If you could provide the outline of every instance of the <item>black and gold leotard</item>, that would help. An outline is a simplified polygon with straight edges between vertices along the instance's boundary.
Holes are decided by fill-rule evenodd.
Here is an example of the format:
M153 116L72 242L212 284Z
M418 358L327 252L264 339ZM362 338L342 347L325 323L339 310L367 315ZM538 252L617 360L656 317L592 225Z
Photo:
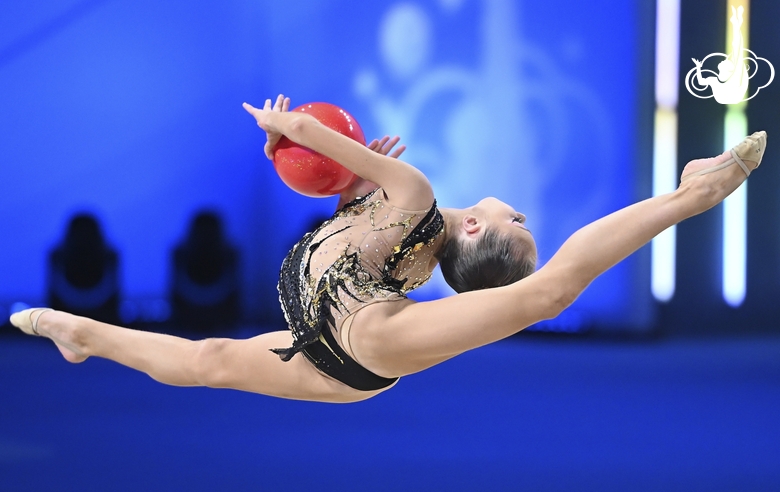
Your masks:
M278 287L282 308L293 335L294 342L291 348L272 350L287 362L299 351L322 372L354 388L366 391L384 388L395 382L398 378L384 378L369 371L348 356L335 340L330 328L338 332L347 317L370 304L405 298L407 293L430 279L428 267L435 251L434 244L444 231L444 221L434 202L428 210L410 211L397 208L388 202L384 191L380 188L347 204L316 230L307 234L289 252L282 265Z

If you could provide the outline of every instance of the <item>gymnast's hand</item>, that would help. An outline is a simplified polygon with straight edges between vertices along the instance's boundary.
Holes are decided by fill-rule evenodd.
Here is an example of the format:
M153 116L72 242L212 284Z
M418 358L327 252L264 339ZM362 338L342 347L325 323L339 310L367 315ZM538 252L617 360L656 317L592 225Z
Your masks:
M401 145L391 153L390 152L396 144L400 141L400 137L396 136L391 139L388 135L379 140L375 139L367 145L367 148L380 154L387 155L392 158L398 158L406 149L406 145Z
M363 196L378 188L379 185L359 177L348 188L341 193L336 209L337 210L341 209L345 204L350 202L359 196ZM406 146L402 145L393 150L401 138L396 136L391 139L389 136L385 136L380 140L375 139L368 144L367 148L377 153L393 158L397 158L406 150Z
M267 141L264 147L265 154L269 160L273 160L273 150L283 134L272 124L272 120L268 117L271 112L288 112L290 104L290 98L286 98L280 93L272 107L271 99L266 99L263 109L257 109L247 103L243 104L244 109L255 117L258 126L266 132Z

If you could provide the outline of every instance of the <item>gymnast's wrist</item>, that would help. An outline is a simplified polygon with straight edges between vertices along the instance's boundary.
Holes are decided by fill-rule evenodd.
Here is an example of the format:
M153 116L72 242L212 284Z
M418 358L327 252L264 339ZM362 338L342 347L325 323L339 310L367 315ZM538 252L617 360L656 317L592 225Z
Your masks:
M278 113L274 114L275 117L273 125L277 127L279 132L286 136L295 142L301 144L305 134L310 127L319 123L312 115L289 112L287 113Z

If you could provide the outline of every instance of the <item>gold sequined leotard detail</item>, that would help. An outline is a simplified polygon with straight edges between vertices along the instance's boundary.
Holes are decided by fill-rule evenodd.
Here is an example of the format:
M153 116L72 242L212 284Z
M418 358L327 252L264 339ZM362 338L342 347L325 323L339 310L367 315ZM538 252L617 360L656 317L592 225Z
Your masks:
M384 192L381 188L346 205L312 233L306 234L302 240L294 246L283 262L278 288L282 307L294 339L293 347L273 350L285 361L310 344L320 339L321 331L329 324L338 331L345 318L367 304L404 298L408 292L430 279L428 268L434 252L434 243L443 231L443 219L434 202L430 209L419 211L408 211L392 206L388 201Z

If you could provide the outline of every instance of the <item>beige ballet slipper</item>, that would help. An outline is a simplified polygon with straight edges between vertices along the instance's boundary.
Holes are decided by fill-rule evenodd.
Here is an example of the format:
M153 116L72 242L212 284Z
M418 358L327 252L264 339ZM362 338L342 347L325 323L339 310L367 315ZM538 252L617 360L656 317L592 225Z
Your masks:
M767 139L767 135L765 131L759 131L747 137L739 144L730 150L732 158L721 164L691 173L682 177L681 181L694 177L718 171L736 163L740 166L747 176L759 166L766 149ZM756 165L751 170L744 161L745 160L756 162Z
M40 336L37 327L40 318L45 312L52 311L54 309L46 308L31 308L13 314L10 318L10 322L25 333L29 335Z

